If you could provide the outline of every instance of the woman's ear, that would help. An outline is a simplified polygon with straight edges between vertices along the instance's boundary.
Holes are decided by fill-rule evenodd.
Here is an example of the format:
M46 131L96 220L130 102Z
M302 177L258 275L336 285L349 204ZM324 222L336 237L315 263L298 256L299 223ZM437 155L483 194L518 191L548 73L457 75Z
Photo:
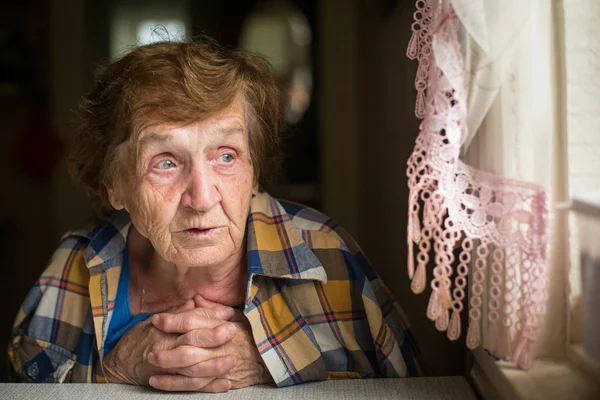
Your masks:
M116 210L127 209L126 204L126 197L123 190L123 183L125 178L117 172L116 174L114 170L108 172L109 179L106 180L104 184L108 194L110 205ZM117 160L114 162L123 164L123 160L125 160L124 153L127 149L127 142L124 142L117 147Z
M108 193L109 201L112 206L115 210L120 210L124 208L124 205L121 197L117 190L111 187L106 187Z

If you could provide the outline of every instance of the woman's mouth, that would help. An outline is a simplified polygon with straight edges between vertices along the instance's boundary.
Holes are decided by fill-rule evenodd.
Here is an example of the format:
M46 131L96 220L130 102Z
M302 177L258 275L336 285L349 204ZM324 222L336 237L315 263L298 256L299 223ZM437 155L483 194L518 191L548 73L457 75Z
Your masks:
M185 232L195 237L205 237L210 235L215 229L216 228L208 228L204 229L198 228L190 228L192 229L187 229Z

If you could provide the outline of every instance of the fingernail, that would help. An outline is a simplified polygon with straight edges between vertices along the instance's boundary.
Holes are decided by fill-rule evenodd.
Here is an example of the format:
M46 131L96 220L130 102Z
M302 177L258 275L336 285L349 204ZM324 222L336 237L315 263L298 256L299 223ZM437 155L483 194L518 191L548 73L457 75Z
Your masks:
M152 377L149 380L149 385L153 387L157 384L157 382L156 378Z
M228 323L226 328L229 334L234 335L235 335L237 331L237 327L234 324Z
M149 362L154 364L156 360L156 356L154 352L153 354L152 352L148 354L148 360Z
M227 307L220 310L217 313L220 318L228 318L232 316L234 312L235 311L231 308Z

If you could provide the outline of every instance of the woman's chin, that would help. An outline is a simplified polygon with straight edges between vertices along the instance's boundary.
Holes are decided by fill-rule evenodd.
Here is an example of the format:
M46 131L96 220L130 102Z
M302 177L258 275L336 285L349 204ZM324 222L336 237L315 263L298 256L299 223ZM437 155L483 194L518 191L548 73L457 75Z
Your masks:
M211 245L192 247L187 246L183 248L181 248L177 255L175 262L178 266L187 267L209 267L221 265L232 255L232 248L222 242Z

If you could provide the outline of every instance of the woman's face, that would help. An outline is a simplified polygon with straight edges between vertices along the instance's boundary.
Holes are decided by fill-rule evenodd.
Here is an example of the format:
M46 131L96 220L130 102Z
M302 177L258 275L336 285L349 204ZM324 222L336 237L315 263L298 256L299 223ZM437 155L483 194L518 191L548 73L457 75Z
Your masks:
M185 126L164 124L147 128L129 143L125 144L127 165L136 173L125 177L123 187L111 194L111 201L117 209L123 207L130 213L133 224L142 235L149 239L156 251L166 260L182 267L217 266L225 262L239 260L245 249L244 245L246 222L252 195L255 191L246 120L243 101L237 100L232 106L204 120Z

